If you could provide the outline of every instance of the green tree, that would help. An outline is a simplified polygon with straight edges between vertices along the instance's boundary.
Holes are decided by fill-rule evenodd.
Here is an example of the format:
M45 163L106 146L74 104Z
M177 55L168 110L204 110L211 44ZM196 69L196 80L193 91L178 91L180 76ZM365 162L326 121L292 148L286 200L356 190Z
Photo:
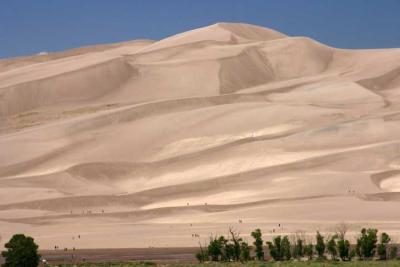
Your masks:
M361 231L361 235L360 236L357 240L357 247L356 245L357 253L358 255L365 260L367 259L371 259L375 254L377 239L377 234L378 230L376 229L367 229L363 228Z
M229 230L231 237L230 241L232 242L232 254L233 258L235 261L239 261L240 260L241 252L241 244L243 241L243 239L239 236L240 235L231 228Z
M240 257L241 261L245 262L250 260L250 247L247 243L243 241L241 244L241 255Z
M336 240L338 236L337 235L333 235L328 241L326 247L327 250L330 255L332 260L335 261L338 259L336 258L338 253L337 250L337 245Z
M210 242L208 246L208 254L211 258L212 261L217 261L226 259L225 258L224 252L225 238L222 236L218 237L215 237L210 239Z
M380 243L377 247L377 250L379 257L380 260L386 260L387 258L387 248L388 244L390 241L391 240L388 234L384 232L381 234Z
M273 240L272 242L265 242L268 246L271 257L276 261L286 260L290 260L291 258L291 246L287 235L282 238L281 236L276 236Z
M340 238L337 243L337 245L339 256L343 262L344 261L350 260L350 243L348 240L341 238Z
M39 265L40 256L38 253L38 245L34 241L33 237L26 236L23 234L16 234L11 238L9 242L5 244L6 251L3 251L1 254L5 259L4 267L35 267Z
M320 259L324 258L325 249L326 245L325 247L324 237L319 233L321 232L317 231L316 238L316 244L315 248L317 252L318 256L319 260Z
M282 255L285 260L290 260L291 258L291 245L288 236L284 236L281 243Z
M312 260L314 253L314 249L312 244L308 244L304 246L304 254L309 258L307 259Z
M299 258L297 259L304 257L304 247L303 243L304 243L303 239L299 238L298 238L295 244L293 251L293 257L295 258Z
M263 261L264 259L263 243L261 230L259 229L257 229L251 233L252 236L255 240L253 244L254 244L255 248L256 256L258 260Z
M281 245L282 239L280 235L273 238L272 242L270 241L266 242L267 246L268 246L269 252L272 258L276 261L281 261L282 259L282 254Z

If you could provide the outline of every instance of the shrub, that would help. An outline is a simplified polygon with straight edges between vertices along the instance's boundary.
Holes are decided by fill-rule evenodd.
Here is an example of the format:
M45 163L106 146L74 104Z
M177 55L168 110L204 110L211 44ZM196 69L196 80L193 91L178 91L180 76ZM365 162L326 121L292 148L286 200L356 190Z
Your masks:
M195 255L197 260L201 263L202 263L208 260L208 256L206 252L202 251L200 251L195 254L197 255Z
M263 242L262 238L262 234L260 229L257 229L251 233L252 237L255 239L254 243L253 243L255 247L256 255L257 259L261 261L264 260Z
M398 249L398 247L397 246L393 246L390 248L389 257L391 260L397 259Z
M20 267L24 266L35 267L39 265L40 256L38 253L38 245L35 243L33 238L22 234L16 234L11 238L9 242L5 244L6 251L3 251L1 254L5 259L4 267Z

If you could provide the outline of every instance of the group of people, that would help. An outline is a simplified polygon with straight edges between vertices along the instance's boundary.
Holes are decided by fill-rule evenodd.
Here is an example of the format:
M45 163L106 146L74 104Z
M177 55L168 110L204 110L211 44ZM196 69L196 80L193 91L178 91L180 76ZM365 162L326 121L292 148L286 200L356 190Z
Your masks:
M72 240L75 240L75 238L80 239L81 239L81 235L80 234L76 236L74 236L73 235ZM54 250L58 250L60 249L58 245L55 245L54 248ZM68 251L68 248L66 247L62 250L67 251ZM75 250L75 247L72 247L72 250Z

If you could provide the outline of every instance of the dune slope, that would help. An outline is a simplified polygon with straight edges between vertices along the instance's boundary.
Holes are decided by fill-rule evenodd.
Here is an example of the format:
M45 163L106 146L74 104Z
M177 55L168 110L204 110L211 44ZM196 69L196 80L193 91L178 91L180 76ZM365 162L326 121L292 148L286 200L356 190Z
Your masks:
M346 50L329 47L305 37L291 37L269 29L247 24L220 23L183 33L158 41L136 41L84 48L38 56L0 60L0 235L4 243L14 232L25 232L35 236L42 248L63 247L89 248L102 247L195 246L198 241L192 234L197 233L205 240L210 233L224 233L230 225L245 234L256 227L261 227L267 238L277 232L291 233L300 230L313 231L317 229L328 231L338 222L348 222L352 234L362 225L376 226L400 237L400 215L395 212L400 196L400 49Z

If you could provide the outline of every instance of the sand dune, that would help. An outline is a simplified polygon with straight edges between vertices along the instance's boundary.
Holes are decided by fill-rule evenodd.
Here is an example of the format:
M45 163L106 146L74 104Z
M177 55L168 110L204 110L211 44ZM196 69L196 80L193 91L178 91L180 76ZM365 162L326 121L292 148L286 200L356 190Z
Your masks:
M269 237L278 223L285 225L285 232L321 229L329 231L336 222L348 221L354 234L360 225L377 226L399 237L400 216L395 212L400 196L400 49L346 50L327 46L305 37L291 37L269 29L247 24L219 23L156 41L145 40L87 47L35 56L0 60L0 233L3 243L13 233L22 231L34 235L42 248L73 246L78 248L144 246L197 246L191 234L197 231L203 239L212 232L224 233L230 224L245 233L259 225ZM154 239L150 240L142 234L153 232ZM71 239L78 234L84 236L84 240ZM135 238L125 239L126 234L134 234Z

